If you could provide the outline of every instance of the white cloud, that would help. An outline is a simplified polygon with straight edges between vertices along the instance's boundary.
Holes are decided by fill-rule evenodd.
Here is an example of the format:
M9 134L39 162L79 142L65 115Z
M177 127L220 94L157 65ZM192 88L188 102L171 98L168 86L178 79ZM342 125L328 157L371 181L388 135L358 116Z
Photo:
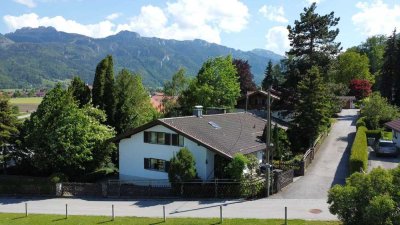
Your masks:
M109 21L102 21L96 24L83 25L75 21L66 19L61 16L51 17L44 17L40 18L37 14L33 13L28 14L24 14L20 16L13 16L7 15L3 17L4 21L11 30L15 30L24 27L29 27L36 28L40 26L51 26L56 28L57 30L72 33L76 33L98 38L101 37L105 37L115 33L113 29L115 25Z
M123 14L121 13L113 13L109 15L105 18L108 20L114 20L118 18Z
M13 30L24 27L52 26L61 31L72 32L87 35L93 37L104 37L118 32L122 30L134 31L139 33L143 36L153 36L163 38L182 40L202 39L210 42L221 43L220 32L239 32L245 29L248 22L249 14L247 6L239 0L177 0L174 2L168 2L164 8L151 5L141 7L140 13L132 18L127 23L119 24L115 24L110 21L118 16L111 13L105 20L95 24L81 24L75 21L66 19L60 16L52 17L40 17L34 13L17 16L6 15L3 18L9 28Z
M290 42L288 38L289 33L286 27L282 26L277 26L269 29L265 37L266 37L267 44L266 45L266 49L267 49L279 54L284 55L286 51L288 51L290 47Z
M380 0L376 0L371 3L365 2L359 2L355 5L361 11L352 16L353 23L363 34L368 36L380 34L389 34L393 31L395 27L400 28L400 5L394 5L393 7L389 7L387 4Z
M36 5L36 3L32 0L14 0L14 2L24 5L30 8L34 8Z
M287 23L288 21L288 20L285 16L284 10L283 6L279 6L279 7L263 5L259 10L259 14L260 13L266 18L269 20L278 22L283 23Z

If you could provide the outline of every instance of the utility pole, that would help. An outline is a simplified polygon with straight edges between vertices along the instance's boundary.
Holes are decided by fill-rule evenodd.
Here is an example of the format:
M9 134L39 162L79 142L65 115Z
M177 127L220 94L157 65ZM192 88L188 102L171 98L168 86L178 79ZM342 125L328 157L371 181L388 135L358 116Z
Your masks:
M246 99L245 108L245 112L249 111L248 110L248 91L246 91Z
M270 167L271 169L270 162L270 150L272 150L271 135L271 89L271 85L269 85L269 87L267 91L268 95L267 108L267 129L266 136L267 134L266 141L266 148L265 152L266 160L266 181L267 197L269 197L270 193L270 178L271 174Z

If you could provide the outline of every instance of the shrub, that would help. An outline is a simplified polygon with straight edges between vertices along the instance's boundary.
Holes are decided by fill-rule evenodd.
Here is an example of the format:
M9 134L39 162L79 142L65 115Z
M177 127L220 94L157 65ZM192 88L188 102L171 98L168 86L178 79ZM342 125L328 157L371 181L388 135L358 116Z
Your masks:
M243 178L243 172L249 160L244 155L239 153L240 154L236 154L232 160L228 165L226 169L226 173L230 176L229 177L235 180L242 180Z
M360 126L357 131L356 136L351 149L350 162L349 161L350 167L350 174L361 171L362 168L365 172L367 170L368 160L367 139L366 134L367 128L363 126Z
M53 173L49 178L50 182L55 183L66 182L68 181L68 177L63 173Z
M194 156L192 154L186 147L180 149L176 156L173 156L171 160L170 159L170 163L168 171L168 176L169 180L171 183L176 182L182 182L189 181L195 179L196 175L196 172Z
M357 130L360 126L362 126L366 127L366 125L365 120L364 122L365 117L361 117L357 120L356 125Z
M387 122L395 119L399 117L399 108L390 104L387 99L383 97L378 93L373 93L370 97L363 100L364 107L361 111L361 115L366 118L364 120L369 129L377 129L383 126L383 124Z
M371 138L380 139L382 137L382 133L381 130L367 130L365 131L366 135L367 138Z

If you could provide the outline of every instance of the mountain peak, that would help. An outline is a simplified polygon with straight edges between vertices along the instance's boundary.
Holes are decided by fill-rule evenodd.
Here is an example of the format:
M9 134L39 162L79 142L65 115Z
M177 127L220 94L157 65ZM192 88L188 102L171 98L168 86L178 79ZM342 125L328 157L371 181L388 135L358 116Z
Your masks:
M58 31L53 27L45 27L41 26L37 28L26 27L19 29L12 33L5 34L5 37L15 42L29 42L33 43L54 42L69 42L82 37L87 38L86 36Z

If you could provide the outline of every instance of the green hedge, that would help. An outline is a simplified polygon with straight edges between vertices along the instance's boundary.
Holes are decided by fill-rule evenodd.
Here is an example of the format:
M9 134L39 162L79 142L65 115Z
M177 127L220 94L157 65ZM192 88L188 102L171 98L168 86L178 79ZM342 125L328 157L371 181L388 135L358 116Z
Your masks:
M361 117L357 120L356 125L357 130L360 126L362 126L366 127L366 125L365 120L364 122L365 117Z
M382 137L382 131L380 130L368 130L364 133L366 133L366 137L368 138L372 138L379 139Z
M368 162L368 158L367 139L366 134L367 128L364 126L360 126L357 131L356 136L351 149L350 162L349 161L350 167L350 174L352 174L355 172L360 172L362 168L365 171L367 171Z

